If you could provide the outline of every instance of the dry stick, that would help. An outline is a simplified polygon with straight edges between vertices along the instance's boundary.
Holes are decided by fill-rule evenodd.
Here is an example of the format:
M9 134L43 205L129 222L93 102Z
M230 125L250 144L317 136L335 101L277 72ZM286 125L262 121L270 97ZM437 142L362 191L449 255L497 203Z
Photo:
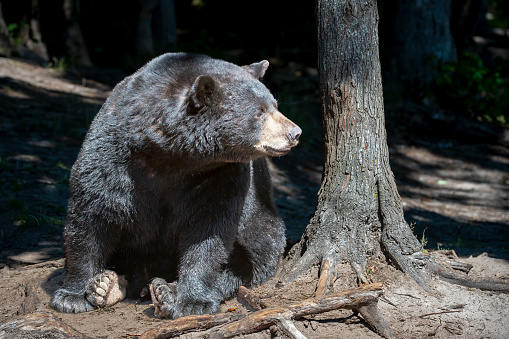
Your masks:
M248 290L245 286L240 286L238 290L238 298L244 301L256 311L270 307L265 303L266 302L261 301L261 297L257 294ZM304 339L306 338L295 326L290 320L284 319L280 319L277 325L272 325L270 328L273 333L277 332L278 329L284 332L288 336L293 339Z
M427 314L426 314L419 316L419 318L423 318L427 316L434 315L442 314L453 313L462 312L462 310L446 310L448 311L435 312Z
M158 326L143 333L140 337L142 339L159 339L170 338L188 332L193 331L204 330L242 318L244 315L228 313L217 313L219 314L196 315L179 318L178 319L163 323Z
M379 296L383 294L382 283L376 283L374 284L366 285L353 289L328 295L325 297L311 298L289 306L283 307L273 307L261 310L251 314L246 317L239 320L220 327L211 329L203 333L201 336L211 338L229 338L237 335L257 332L280 322L285 319L288 320L312 314L316 314L330 311L341 308L356 309L371 304L376 303Z
M293 339L307 339L295 326L292 321L285 319L280 319L280 320L277 326L280 329L288 336Z
M357 310L366 322L376 333L388 339L397 338L392 330L379 313L375 302L370 304L359 308ZM319 280L315 294L318 297L322 295L328 283L330 274L330 261L326 258L323 262ZM361 271L360 265L354 263L352 266L359 279L363 282L367 281L364 275ZM390 303L394 306L396 305Z

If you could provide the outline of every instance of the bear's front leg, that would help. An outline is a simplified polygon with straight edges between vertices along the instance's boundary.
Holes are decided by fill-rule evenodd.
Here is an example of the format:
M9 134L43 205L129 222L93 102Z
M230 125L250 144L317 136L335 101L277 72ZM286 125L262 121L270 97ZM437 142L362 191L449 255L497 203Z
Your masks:
M177 285L174 283L168 284L165 279L159 278L155 278L149 283L149 288L152 301L154 304L154 315L159 318L172 318L173 312L173 308L176 300L177 292Z

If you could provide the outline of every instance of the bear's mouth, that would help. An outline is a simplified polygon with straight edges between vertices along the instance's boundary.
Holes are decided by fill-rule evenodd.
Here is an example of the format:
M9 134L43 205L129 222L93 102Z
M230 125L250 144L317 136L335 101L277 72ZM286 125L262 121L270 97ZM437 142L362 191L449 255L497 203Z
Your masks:
M265 146L264 149L267 154L273 156L281 156L287 154L291 149L291 147L278 148L274 148L269 146Z

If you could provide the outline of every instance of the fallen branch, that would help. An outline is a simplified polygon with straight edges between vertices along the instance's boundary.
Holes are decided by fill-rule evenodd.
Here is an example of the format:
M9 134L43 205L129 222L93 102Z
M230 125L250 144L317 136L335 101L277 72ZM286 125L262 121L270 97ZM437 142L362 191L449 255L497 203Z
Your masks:
M229 313L216 313L218 314L195 315L179 318L159 325L143 333L140 337L140 339L160 339L169 338L189 332L194 331L204 330L242 318L245 315Z
M237 335L257 332L268 328L273 325L293 319L312 314L317 314L342 308L353 309L357 309L377 302L379 296L383 294L382 283L374 283L376 284L365 285L357 288L320 297L307 299L303 301L284 307L273 307L260 310L234 322L225 325L220 327L213 328L201 334L200 337L215 338L229 338Z
M435 312L427 314L426 314L419 316L419 318L423 318L428 316L435 315L451 313L455 313L462 312L462 310L447 310L445 311Z
M262 298L257 294L248 290L245 286L240 286L238 290L238 297L239 301L243 301L250 307L256 311L270 307L266 303L261 300ZM295 326L292 321L285 319L280 319L277 325L272 325L270 328L273 333L277 332L278 330L285 333L289 338L296 339L307 339Z

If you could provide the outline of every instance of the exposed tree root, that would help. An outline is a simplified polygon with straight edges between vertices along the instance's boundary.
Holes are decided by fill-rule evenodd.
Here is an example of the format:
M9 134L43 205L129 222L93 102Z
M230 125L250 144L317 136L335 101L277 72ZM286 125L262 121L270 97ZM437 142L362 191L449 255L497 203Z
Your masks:
M328 254L322 261L320 269L320 275L315 292L315 296L318 297L324 295L326 290L333 285L334 281L336 277L335 271L334 269L336 262L335 256Z
M403 210L401 205L401 201L392 172L388 171L379 175L377 180L379 208L382 226L381 242L387 253L394 261L395 264L403 271L411 276L426 292L431 293L429 286L430 274L424 269L426 265L426 258L422 254L422 250L421 246L411 231L403 216Z
M430 275L424 268L426 264L425 259L421 252L417 252L410 256L402 254L400 249L382 236L382 242L391 258L395 261L395 263L402 271L406 273L416 281L426 292L431 293L431 290L429 286Z
M467 278L462 275L457 273L451 268L447 268L447 267L432 259L433 260L429 260L427 267L430 271L438 275L440 279L449 283L455 284L471 288L474 288L482 290L494 291L498 292L509 293L509 285L506 281L500 280L482 280L470 278Z
M370 326L376 333L385 338L394 339L398 337L395 334L379 313L376 304L371 304L364 306L360 307L358 310L362 317Z
M282 267L281 271L276 274L277 277L280 277L281 281L286 284L292 282L300 276L309 271L312 266L318 264L321 259L318 255L310 251L306 251L302 257L297 261L292 260L292 264L290 265L286 261ZM294 246L293 251L297 248L302 246L302 239L300 243ZM290 255L287 257L291 258L295 258L295 255Z
M254 310L257 311L269 307L265 302L261 300L261 297L257 294L252 292L245 287L244 286L240 286L238 290L238 294L237 295L240 302L245 305L246 304Z

